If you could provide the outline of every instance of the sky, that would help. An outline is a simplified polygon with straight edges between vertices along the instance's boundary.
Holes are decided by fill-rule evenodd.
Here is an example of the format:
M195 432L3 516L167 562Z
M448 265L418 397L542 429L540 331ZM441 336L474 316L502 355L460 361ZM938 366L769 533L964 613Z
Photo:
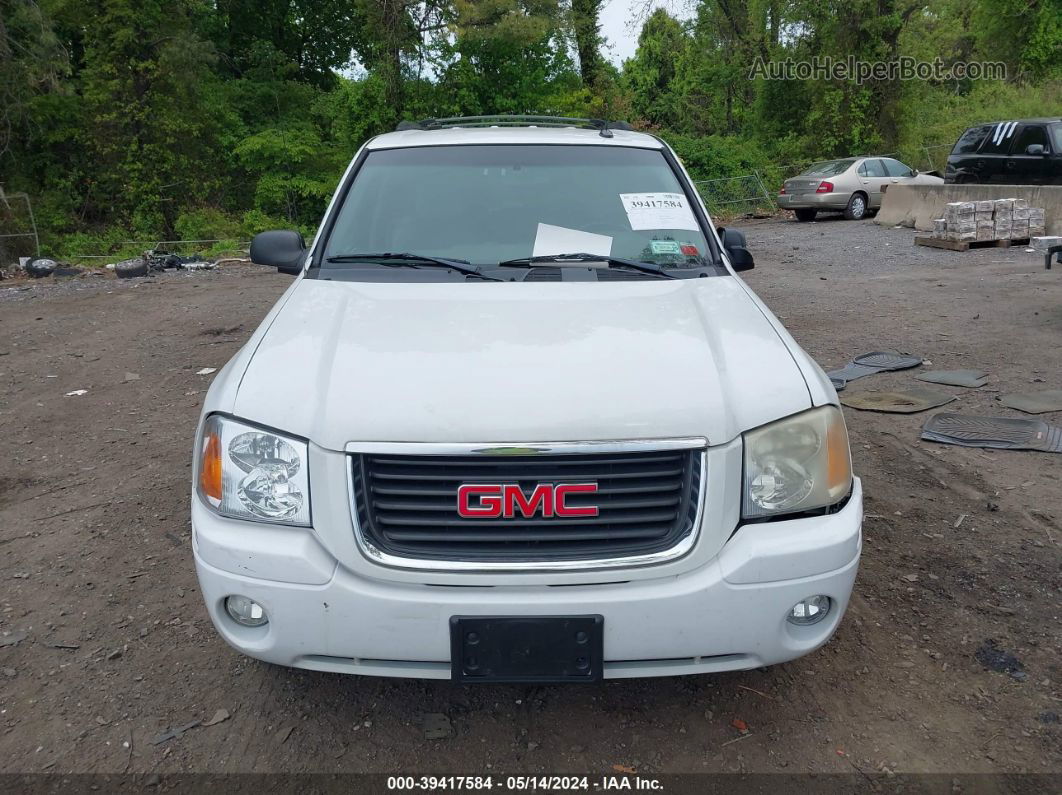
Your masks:
M624 60L633 56L637 46L637 40L641 25L641 19L632 31L630 23L637 10L644 8L645 0L607 0L600 13L601 34L609 41L604 53L615 65L620 66ZM681 0L658 0L653 4L658 7L665 7L673 14L680 17L686 16L684 12L686 3Z

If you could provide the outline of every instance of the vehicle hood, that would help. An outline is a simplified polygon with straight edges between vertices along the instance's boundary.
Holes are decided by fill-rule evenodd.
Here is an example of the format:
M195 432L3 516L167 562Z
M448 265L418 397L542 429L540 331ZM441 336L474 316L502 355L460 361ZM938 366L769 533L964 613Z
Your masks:
M368 283L302 279L274 318L243 373L232 410L238 417L305 437L328 449L341 450L352 441L534 442L706 437L711 445L727 442L743 431L811 407L810 393L790 351L736 278L721 276L697 279L588 283Z

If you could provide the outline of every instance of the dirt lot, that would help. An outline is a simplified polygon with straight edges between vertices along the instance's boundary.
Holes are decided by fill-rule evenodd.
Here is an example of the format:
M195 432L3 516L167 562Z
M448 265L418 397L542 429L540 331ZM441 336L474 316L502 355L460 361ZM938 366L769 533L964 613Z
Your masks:
M917 437L926 415L898 416L846 410L858 473L866 489L865 549L853 604L835 639L815 655L765 670L714 676L613 682L591 687L456 687L448 683L354 678L282 669L239 657L215 635L200 601L189 548L189 469L194 425L210 376L195 371L224 364L254 328L290 279L257 268L234 266L219 271L118 282L102 276L25 288L0 282L0 772L245 771L610 772L616 763L651 773L716 771L817 772L937 771L1062 773L1060 545L1062 541L1062 456L1025 452L989 452L928 444ZM868 222L825 221L812 224L769 222L746 226L758 266L747 279L813 356L826 366L839 366L855 353L891 348L923 355L937 368L989 369L992 381L980 390L953 389L956 411L1021 416L995 403L1001 391L1062 387L1062 273L1019 248L958 253L913 247L911 230L882 229ZM454 729L450 738L426 740L422 714L444 713ZM851 391L915 383L908 371L863 379ZM1014 655L1021 670L994 671L978 660L978 650ZM164 730L210 719L221 709L229 718L153 745ZM1041 417L1059 425L1062 413Z

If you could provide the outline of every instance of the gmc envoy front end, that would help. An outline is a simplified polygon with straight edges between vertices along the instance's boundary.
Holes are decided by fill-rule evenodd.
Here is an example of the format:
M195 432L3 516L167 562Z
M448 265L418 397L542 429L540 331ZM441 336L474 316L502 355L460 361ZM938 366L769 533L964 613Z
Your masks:
M208 613L221 636L238 651L268 662L321 671L488 682L553 682L714 672L761 667L810 653L832 637L849 602L861 550L862 492L853 472L844 420L831 382L736 273L753 265L741 233L714 227L686 171L663 141L618 124L564 119L486 120L425 121L370 140L354 157L310 245L292 231L265 232L252 242L252 260L294 275L294 281L209 389L198 430L191 509L195 563Z

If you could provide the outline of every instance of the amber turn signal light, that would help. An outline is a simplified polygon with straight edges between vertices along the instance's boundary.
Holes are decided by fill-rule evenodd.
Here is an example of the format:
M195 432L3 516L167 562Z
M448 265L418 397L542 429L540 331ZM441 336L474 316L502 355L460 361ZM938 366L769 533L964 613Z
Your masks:
M215 506L220 504L222 497L222 447L219 427L209 420L204 430L199 473L199 486L201 494Z

